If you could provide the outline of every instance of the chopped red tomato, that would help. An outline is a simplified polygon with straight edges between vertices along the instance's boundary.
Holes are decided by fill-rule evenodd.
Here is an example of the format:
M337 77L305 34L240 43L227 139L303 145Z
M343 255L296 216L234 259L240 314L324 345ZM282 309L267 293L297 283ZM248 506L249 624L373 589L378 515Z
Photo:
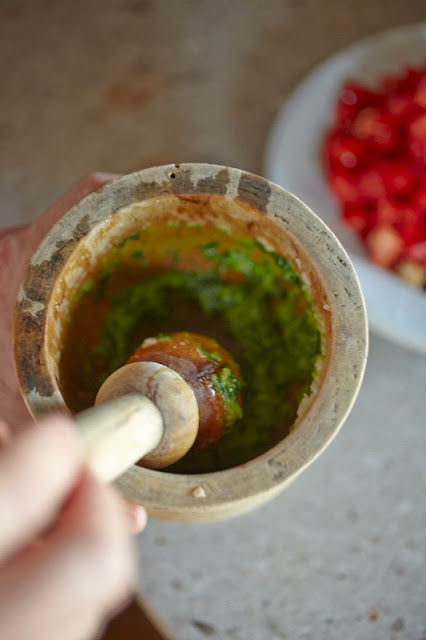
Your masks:
M424 162L426 162L426 112L417 114L408 122L408 146L412 153L418 158Z
M380 226L390 226L394 227L398 221L401 215L403 215L404 211L402 211L403 205L402 205L389 197L384 197L378 201L377 206L375 220L375 225Z
M426 215L426 175L425 175L420 186L416 191L413 198L415 206L417 207L419 211L423 212L424 215Z
M347 225L364 237L372 228L374 219L374 211L367 205L365 205L361 204L345 204L343 215L343 219Z
M422 76L419 81L413 99L416 104L422 109L426 109L426 76Z
M327 145L327 159L331 165L334 165L338 169L352 169L357 168L361 165L365 152L365 146L362 141L353 136L338 132L330 134Z
M355 137L370 143L374 147L376 147L384 151L390 151L396 149L401 143L401 134L398 127L395 126L395 119L384 109L379 109L370 107L366 107L360 111L353 122L352 131Z
M350 125L358 113L364 108L370 106L380 106L384 100L382 96L357 83L351 82L347 82L342 88L339 94L336 112L336 120L339 125Z
M382 76L374 89L352 81L346 82L339 93L332 127L325 135L322 148L322 158L328 184L341 206L342 219L363 241L372 260L383 267L394 270L413 284L426 283L426 67L410 66L398 73Z
M412 244L407 253L407 257L412 261L425 267L426 267L426 239L424 241Z
M396 158L389 159L377 163L377 170L382 175L386 193L396 197L404 195L409 195L414 191L417 186L421 186L424 176L424 169L423 164L415 160L409 155L405 156L401 154Z
M329 176L329 184L337 199L346 204L349 203L357 203L360 199L358 188L352 177L345 172L341 172L333 171Z
M413 102L413 99L408 95L396 95L390 97L387 103L387 111L397 122L401 122L403 120L416 110L416 106Z
M402 239L395 229L389 226L382 226L374 229L366 236L366 245L371 259L377 264L385 268L390 268L394 266L403 255L404 245Z
M377 168L373 167L367 169L358 176L356 177L355 182L361 200L373 201L375 202L386 195L386 188L383 175Z

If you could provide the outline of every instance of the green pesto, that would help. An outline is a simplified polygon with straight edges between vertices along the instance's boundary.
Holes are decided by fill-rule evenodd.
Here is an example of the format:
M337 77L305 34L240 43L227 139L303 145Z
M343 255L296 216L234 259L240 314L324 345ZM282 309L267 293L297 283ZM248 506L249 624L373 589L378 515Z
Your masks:
M242 382L229 367L229 359L225 360L219 351L211 351L191 334L191 343L196 346L200 354L215 364L217 373L212 373L210 377L214 388L222 398L225 406L225 428L230 429L236 421L241 418L243 414L239 398L242 387ZM173 335L163 333L155 337L156 341L165 341L174 339Z
M99 386L112 371L123 365L146 337L182 331L191 331L212 337L229 350L239 364L243 383L241 390L243 412L221 440L207 451L187 456L168 470L189 473L214 471L241 464L263 453L287 434L294 423L300 401L310 390L322 349L321 333L313 304L302 280L288 260L264 247L260 242L232 235L225 229L206 225L184 229L182 225L158 225L126 239L104 259L97 274L90 277L96 281L80 293L78 304L71 321L69 339L61 363L61 378L64 395L71 409L77 411L90 405ZM227 411L234 419L239 408L230 402L237 383L234 373L225 367L213 382L229 402ZM85 318L90 318L90 330L84 331ZM208 354L213 360L216 354Z
M235 422L243 417L243 412L238 400L238 395L240 394L242 386L241 382L231 369L227 367L223 367L218 374L212 374L211 378L215 389L223 399L226 413L225 416L225 426L229 429L233 426Z
M78 295L83 295L93 290L96 284L96 283L95 279L91 278L85 282L81 288L78 292Z

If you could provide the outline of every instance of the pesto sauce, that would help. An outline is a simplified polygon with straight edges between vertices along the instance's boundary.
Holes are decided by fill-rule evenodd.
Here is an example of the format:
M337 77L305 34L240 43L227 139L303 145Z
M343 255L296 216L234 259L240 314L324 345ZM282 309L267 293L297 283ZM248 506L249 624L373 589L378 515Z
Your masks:
M187 456L167 470L188 473L216 471L243 463L263 453L286 435L294 424L300 399L309 392L321 352L321 333L312 302L300 276L284 257L268 250L258 241L233 235L226 230L206 224L198 228L178 225L157 224L126 239L105 257L97 273L92 274L77 295L60 364L60 375L64 397L71 409L77 411L90 406L101 383L113 371L124 364L145 338L180 331L193 331L214 338L230 351L241 367L243 414L221 440L207 451ZM223 369L215 384L228 403L229 415L234 417L231 399L235 391L232 370Z
M231 369L227 367L223 367L218 374L212 374L211 378L213 383L213 386L223 400L225 407L225 426L228 430L232 428L235 422L243 417L243 411L238 401L238 397L241 392L242 384L240 380Z

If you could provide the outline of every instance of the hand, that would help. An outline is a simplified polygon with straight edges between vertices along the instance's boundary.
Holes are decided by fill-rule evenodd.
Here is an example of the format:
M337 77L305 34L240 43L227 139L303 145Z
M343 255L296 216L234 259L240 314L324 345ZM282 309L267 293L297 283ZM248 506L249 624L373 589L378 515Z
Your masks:
M32 255L47 232L68 210L86 196L117 177L115 174L93 173L84 177L56 202L40 217L30 224L0 230L0 418L14 431L18 430L20 425L27 423L31 418L20 391L14 364L12 341L12 330L13 316L18 290L26 268ZM146 515L142 507L138 505L127 504L129 527L132 532L138 533L145 527Z
M41 217L29 224L0 230L0 417L14 429L28 421L30 416L20 392L14 364L12 341L12 330L13 316L18 290L26 268L32 255L45 235L57 220L84 197L118 176L109 174L93 173L83 178L44 213Z
M114 174L93 173L84 177L37 219L29 224L0 230L0 421L4 421L12 431L17 431L20 425L27 423L31 418L20 391L14 364L12 341L12 330L13 316L19 287L31 257L45 235L55 223L71 208L83 198L118 176ZM127 507L130 530L136 534L145 527L146 515L142 507L128 503Z
M69 419L63 417L49 418L36 425L32 422L20 392L14 365L12 342L13 315L19 286L31 256L48 230L63 214L87 195L115 177L107 174L91 174L80 181L37 220L29 224L0 231L0 449L0 557L0 626L2 637L23 640L58 637L62 640L84 640L97 631L105 618L113 613L129 594L133 586L135 565L128 533L130 515L130 528L135 532L142 530L146 521L145 510L137 505L125 504L110 487L103 486L81 465L77 440Z
M57 638L61 640L87 640L93 637L131 594L135 578L135 561L122 502L112 488L101 485L81 464L77 437L70 421L64 417L55 417L21 429L16 437L12 437L0 453L0 621L1 637L12 640L27 640Z

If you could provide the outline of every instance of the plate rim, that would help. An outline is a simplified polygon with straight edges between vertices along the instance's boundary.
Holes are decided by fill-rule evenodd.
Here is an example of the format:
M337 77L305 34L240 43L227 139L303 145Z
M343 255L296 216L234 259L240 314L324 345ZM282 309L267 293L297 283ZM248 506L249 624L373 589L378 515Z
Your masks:
M265 177L292 191L291 184L287 184L278 171L283 164L280 160L283 147L282 139L284 126L288 124L288 113L296 105L303 92L307 91L317 78L332 71L334 66L340 64L350 67L359 56L396 38L405 41L416 33L426 41L426 22L418 22L377 32L353 42L331 54L307 71L293 87L281 104L269 129L264 150L263 164ZM421 331L421 317L418 326L412 326L408 332L403 330L392 315L383 321L371 301L371 297L366 286L366 270L397 294L402 295L414 303L423 302L424 312L424 324L426 328L426 296L420 291L405 284L396 276L371 263L365 256L355 255L337 233L337 237L342 243L355 267L366 299L370 328L376 333L404 347L426 354L426 330ZM303 199L303 195L296 191L295 195ZM311 202L306 203L317 212ZM356 73L352 71L352 76L356 78ZM321 178L322 186L326 183ZM323 189L331 196L330 191Z

